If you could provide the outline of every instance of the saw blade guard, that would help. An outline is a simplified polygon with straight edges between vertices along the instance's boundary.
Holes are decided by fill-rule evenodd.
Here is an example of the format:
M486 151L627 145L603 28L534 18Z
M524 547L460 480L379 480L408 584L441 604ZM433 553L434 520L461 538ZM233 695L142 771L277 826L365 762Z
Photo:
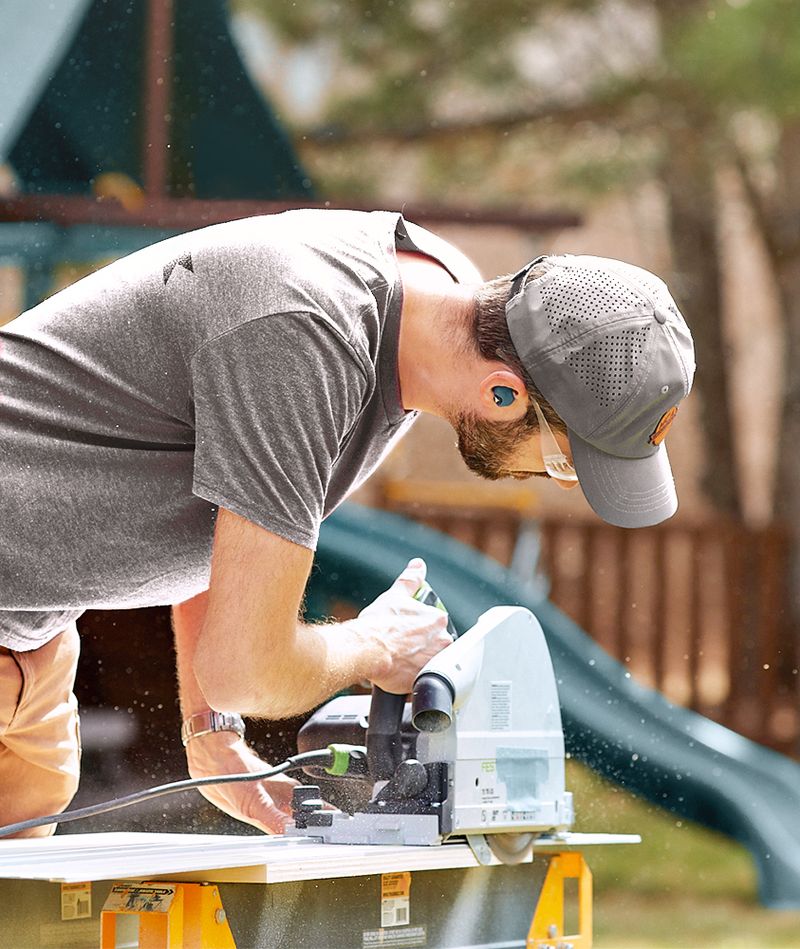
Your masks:
M417 681L433 675L447 683L452 693L453 725L441 731L419 731L415 754L420 761L445 760L453 762L452 834L534 833L568 829L573 820L572 796L565 788L564 741L557 687L551 659L541 626L530 611L516 607L495 607L482 615L475 626L430 661L421 671Z

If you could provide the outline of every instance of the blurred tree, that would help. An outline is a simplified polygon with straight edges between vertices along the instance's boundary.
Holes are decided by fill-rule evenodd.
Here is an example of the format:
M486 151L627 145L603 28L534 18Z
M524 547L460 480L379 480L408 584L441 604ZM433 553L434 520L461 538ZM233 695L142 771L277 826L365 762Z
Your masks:
M729 350L721 314L721 269L718 245L718 169L739 168L772 264L784 313L786 344L784 400L775 510L800 531L800 456L793 450L800 434L800 97L800 4L795 0L496 0L491 4L420 0L304 0L236 0L239 7L260 9L278 35L288 42L334 44L341 65L328 91L323 128L309 138L337 146L355 186L364 187L355 152L379 153L400 174L398 146L416 142L435 194L449 199L471 187L473 200L518 201L529 193L550 193L567 163L546 154L549 148L564 156L576 138L595 146L611 128L620 140L612 155L582 162L584 181L622 186L647 174L661 180L667 196L676 293L695 334L700 368L696 383L703 409L706 494L719 511L739 517L741 508L730 401Z
M662 178L668 198L670 239L678 300L694 335L698 360L697 388L700 393L706 463L702 489L718 511L739 518L742 512L733 420L731 412L731 360L724 329L721 298L722 272L718 239L719 215L717 173L721 149L715 104L701 94L682 69L682 56L687 37L706 26L709 7L707 0L665 0L652 6L659 16L662 45L662 66L654 118L662 128Z
M566 165L546 152L567 153L570 139L588 135L590 148L611 128L618 140L609 157L582 159L579 172L586 186L615 187L656 175L667 195L676 296L694 331L702 372L696 377L704 427L705 493L717 510L737 518L741 510L730 402L729 363L721 313L716 174L720 142L714 95L697 96L698 76L684 72L684 43L698 41L713 6L708 0L500 0L491 3L451 3L446 0L348 0L306 0L303 4L266 0L237 0L240 7L260 9L279 36L291 43L334 43L341 66L328 90L324 121L312 138L348 156L335 186L364 188L365 176L357 152L367 152L385 171L404 172L396 147L415 143L423 154L429 189L439 198L460 198L468 187L474 202L504 203L552 194Z
M774 512L791 527L795 537L791 587L796 626L800 627L800 451L800 289L800 69L800 5L794 0L731 0L713 5L713 26L693 31L681 46L683 74L717 106L717 121L725 131L727 151L741 175L773 272L781 307L784 342L783 385Z

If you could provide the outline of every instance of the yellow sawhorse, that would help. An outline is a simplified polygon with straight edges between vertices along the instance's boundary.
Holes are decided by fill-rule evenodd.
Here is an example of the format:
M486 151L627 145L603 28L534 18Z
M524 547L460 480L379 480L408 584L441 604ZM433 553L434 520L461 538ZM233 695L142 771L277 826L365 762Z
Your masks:
M101 916L101 949L117 949L119 935L127 942L133 934L139 949L236 949L217 886L212 884L165 882L115 883L107 897ZM548 868L538 897L526 943L528 949L592 949L592 874L581 853L563 851L547 854ZM577 933L566 933L565 884L569 880L577 880ZM130 932L130 917L136 916L137 933Z
M137 946L141 949L236 949L217 886L212 884L144 882L115 884L108 895L101 914L101 949L115 949L118 945L118 932L131 917L138 917L133 925L138 929Z
M580 852L560 852L552 855L539 897L527 939L527 949L591 949L593 940L592 931L592 877L589 868ZM578 895L578 934L565 934L565 880L577 879Z

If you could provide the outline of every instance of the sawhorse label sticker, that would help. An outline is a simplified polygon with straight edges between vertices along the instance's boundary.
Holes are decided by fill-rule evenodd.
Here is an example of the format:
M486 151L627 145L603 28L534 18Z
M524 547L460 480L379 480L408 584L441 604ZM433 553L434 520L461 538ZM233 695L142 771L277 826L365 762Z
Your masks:
M92 914L91 903L91 883L61 883L61 917L62 921L90 918Z
M410 895L411 873L407 871L396 873L381 874L381 928L409 925L410 920Z
M176 885L162 884L117 884L113 886L107 898L103 908L105 912L126 913L158 912L163 914L168 912L176 893Z

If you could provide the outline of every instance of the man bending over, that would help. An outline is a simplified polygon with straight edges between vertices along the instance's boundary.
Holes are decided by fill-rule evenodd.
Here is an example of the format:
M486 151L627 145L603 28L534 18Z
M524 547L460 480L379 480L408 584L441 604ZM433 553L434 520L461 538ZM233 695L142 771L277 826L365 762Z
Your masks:
M420 667L450 642L443 612L412 599L426 572L422 561L412 561L396 582L356 619L330 625L308 625L297 619L322 520L365 480L422 411L450 421L466 464L485 478L546 476L569 488L579 483L594 510L610 523L630 527L654 524L675 513L677 502L663 439L693 379L694 363L690 333L662 281L643 270L599 257L539 257L516 275L485 282L460 251L395 213L304 210L213 226L152 245L81 280L0 329L0 825L66 808L78 785L79 751L76 703L72 690L78 653L77 618L88 608L113 609L172 604L188 770L194 776L260 770L265 766L245 743L241 715L274 719L299 714L356 681L368 680L391 692L407 693ZM203 790L225 812L267 831L280 832L289 814L292 780L282 778Z

